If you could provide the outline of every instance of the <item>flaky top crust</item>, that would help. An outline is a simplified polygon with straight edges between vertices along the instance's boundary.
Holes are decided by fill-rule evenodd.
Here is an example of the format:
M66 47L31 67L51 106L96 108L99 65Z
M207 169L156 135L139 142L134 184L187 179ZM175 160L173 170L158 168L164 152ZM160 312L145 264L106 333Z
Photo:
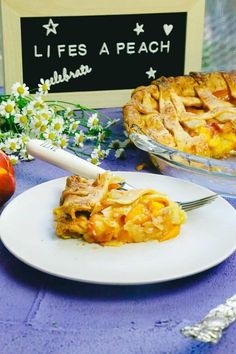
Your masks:
M236 150L236 71L229 72L217 72L205 73L193 72L188 75L173 77L166 77L162 76L147 86L140 86L133 90L130 101L123 108L124 124L129 135L132 131L141 132L162 144L195 154L219 158L226 157ZM221 150L217 145L225 145Z

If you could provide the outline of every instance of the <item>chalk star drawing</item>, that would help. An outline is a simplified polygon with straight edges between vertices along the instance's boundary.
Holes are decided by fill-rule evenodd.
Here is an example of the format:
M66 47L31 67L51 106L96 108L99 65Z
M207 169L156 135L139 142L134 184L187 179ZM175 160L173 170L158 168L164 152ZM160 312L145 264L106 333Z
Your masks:
M56 27L60 24L56 23L54 23L52 19L50 17L48 24L43 25L42 27L43 27L47 30L46 35L47 37L51 32L54 33L56 36L57 32Z
M145 25L142 24L136 23L136 27L132 30L135 31L137 34L138 35L143 32L144 32L143 26Z
M146 72L147 76L148 74L148 79L152 78L155 79L156 70L154 70L151 66L150 69L147 71Z

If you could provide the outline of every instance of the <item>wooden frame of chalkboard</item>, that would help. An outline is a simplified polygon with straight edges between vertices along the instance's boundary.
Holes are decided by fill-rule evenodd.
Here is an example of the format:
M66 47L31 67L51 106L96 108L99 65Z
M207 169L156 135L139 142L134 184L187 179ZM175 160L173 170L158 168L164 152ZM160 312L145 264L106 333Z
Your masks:
M202 46L204 19L205 0L167 0L163 1L143 0L111 0L85 0L19 0L1 0L1 6L3 37L4 82L5 92L10 92L12 84L18 81L26 83L31 89L35 88L41 79L49 79L51 84L50 99L64 100L95 108L123 106L129 99L132 91L135 87L148 84L159 76L180 75L201 70Z

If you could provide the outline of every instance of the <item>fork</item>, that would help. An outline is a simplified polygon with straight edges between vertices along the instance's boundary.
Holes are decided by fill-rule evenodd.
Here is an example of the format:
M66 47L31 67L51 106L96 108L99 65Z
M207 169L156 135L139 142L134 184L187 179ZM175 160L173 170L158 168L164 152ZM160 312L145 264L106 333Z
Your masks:
M93 164L81 158L62 149L57 147L46 141L36 139L32 139L27 143L26 147L28 154L32 155L32 156L45 161L49 163L68 171L74 174L78 174L86 178L95 178L98 174L106 172L100 167ZM185 212L199 208L212 202L217 198L217 194L211 194L211 195L198 199L186 202L177 202ZM122 185L122 189L129 190L135 188L129 184L125 182Z
M202 198L187 202L181 202L177 201L177 202L181 207L183 210L187 212L201 207L204 205L208 204L214 201L218 196L217 194L210 194L212 195L208 196Z

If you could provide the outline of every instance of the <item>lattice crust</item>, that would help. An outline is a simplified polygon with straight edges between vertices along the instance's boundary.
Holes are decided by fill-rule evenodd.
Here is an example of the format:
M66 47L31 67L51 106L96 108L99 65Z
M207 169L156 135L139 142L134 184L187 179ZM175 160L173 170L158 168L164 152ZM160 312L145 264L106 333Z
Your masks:
M66 186L60 198L60 205L54 209L56 235L62 238L78 238L82 237L85 241L93 243L98 243L103 245L116 246L126 243L143 242L150 240L156 240L163 241L175 237L179 234L181 225L185 222L185 214L178 204L169 200L164 194L151 189L133 189L125 191L120 189L121 178L112 174L106 172L99 175L94 181L83 178L79 176L72 176L67 178Z
M124 121L125 127L128 133L139 130L162 144L187 152L199 155L217 158L223 158L228 157L236 152L236 70L231 72L191 73L187 76L171 77L161 77L154 81L148 86L140 86L133 91L131 99L123 108Z

